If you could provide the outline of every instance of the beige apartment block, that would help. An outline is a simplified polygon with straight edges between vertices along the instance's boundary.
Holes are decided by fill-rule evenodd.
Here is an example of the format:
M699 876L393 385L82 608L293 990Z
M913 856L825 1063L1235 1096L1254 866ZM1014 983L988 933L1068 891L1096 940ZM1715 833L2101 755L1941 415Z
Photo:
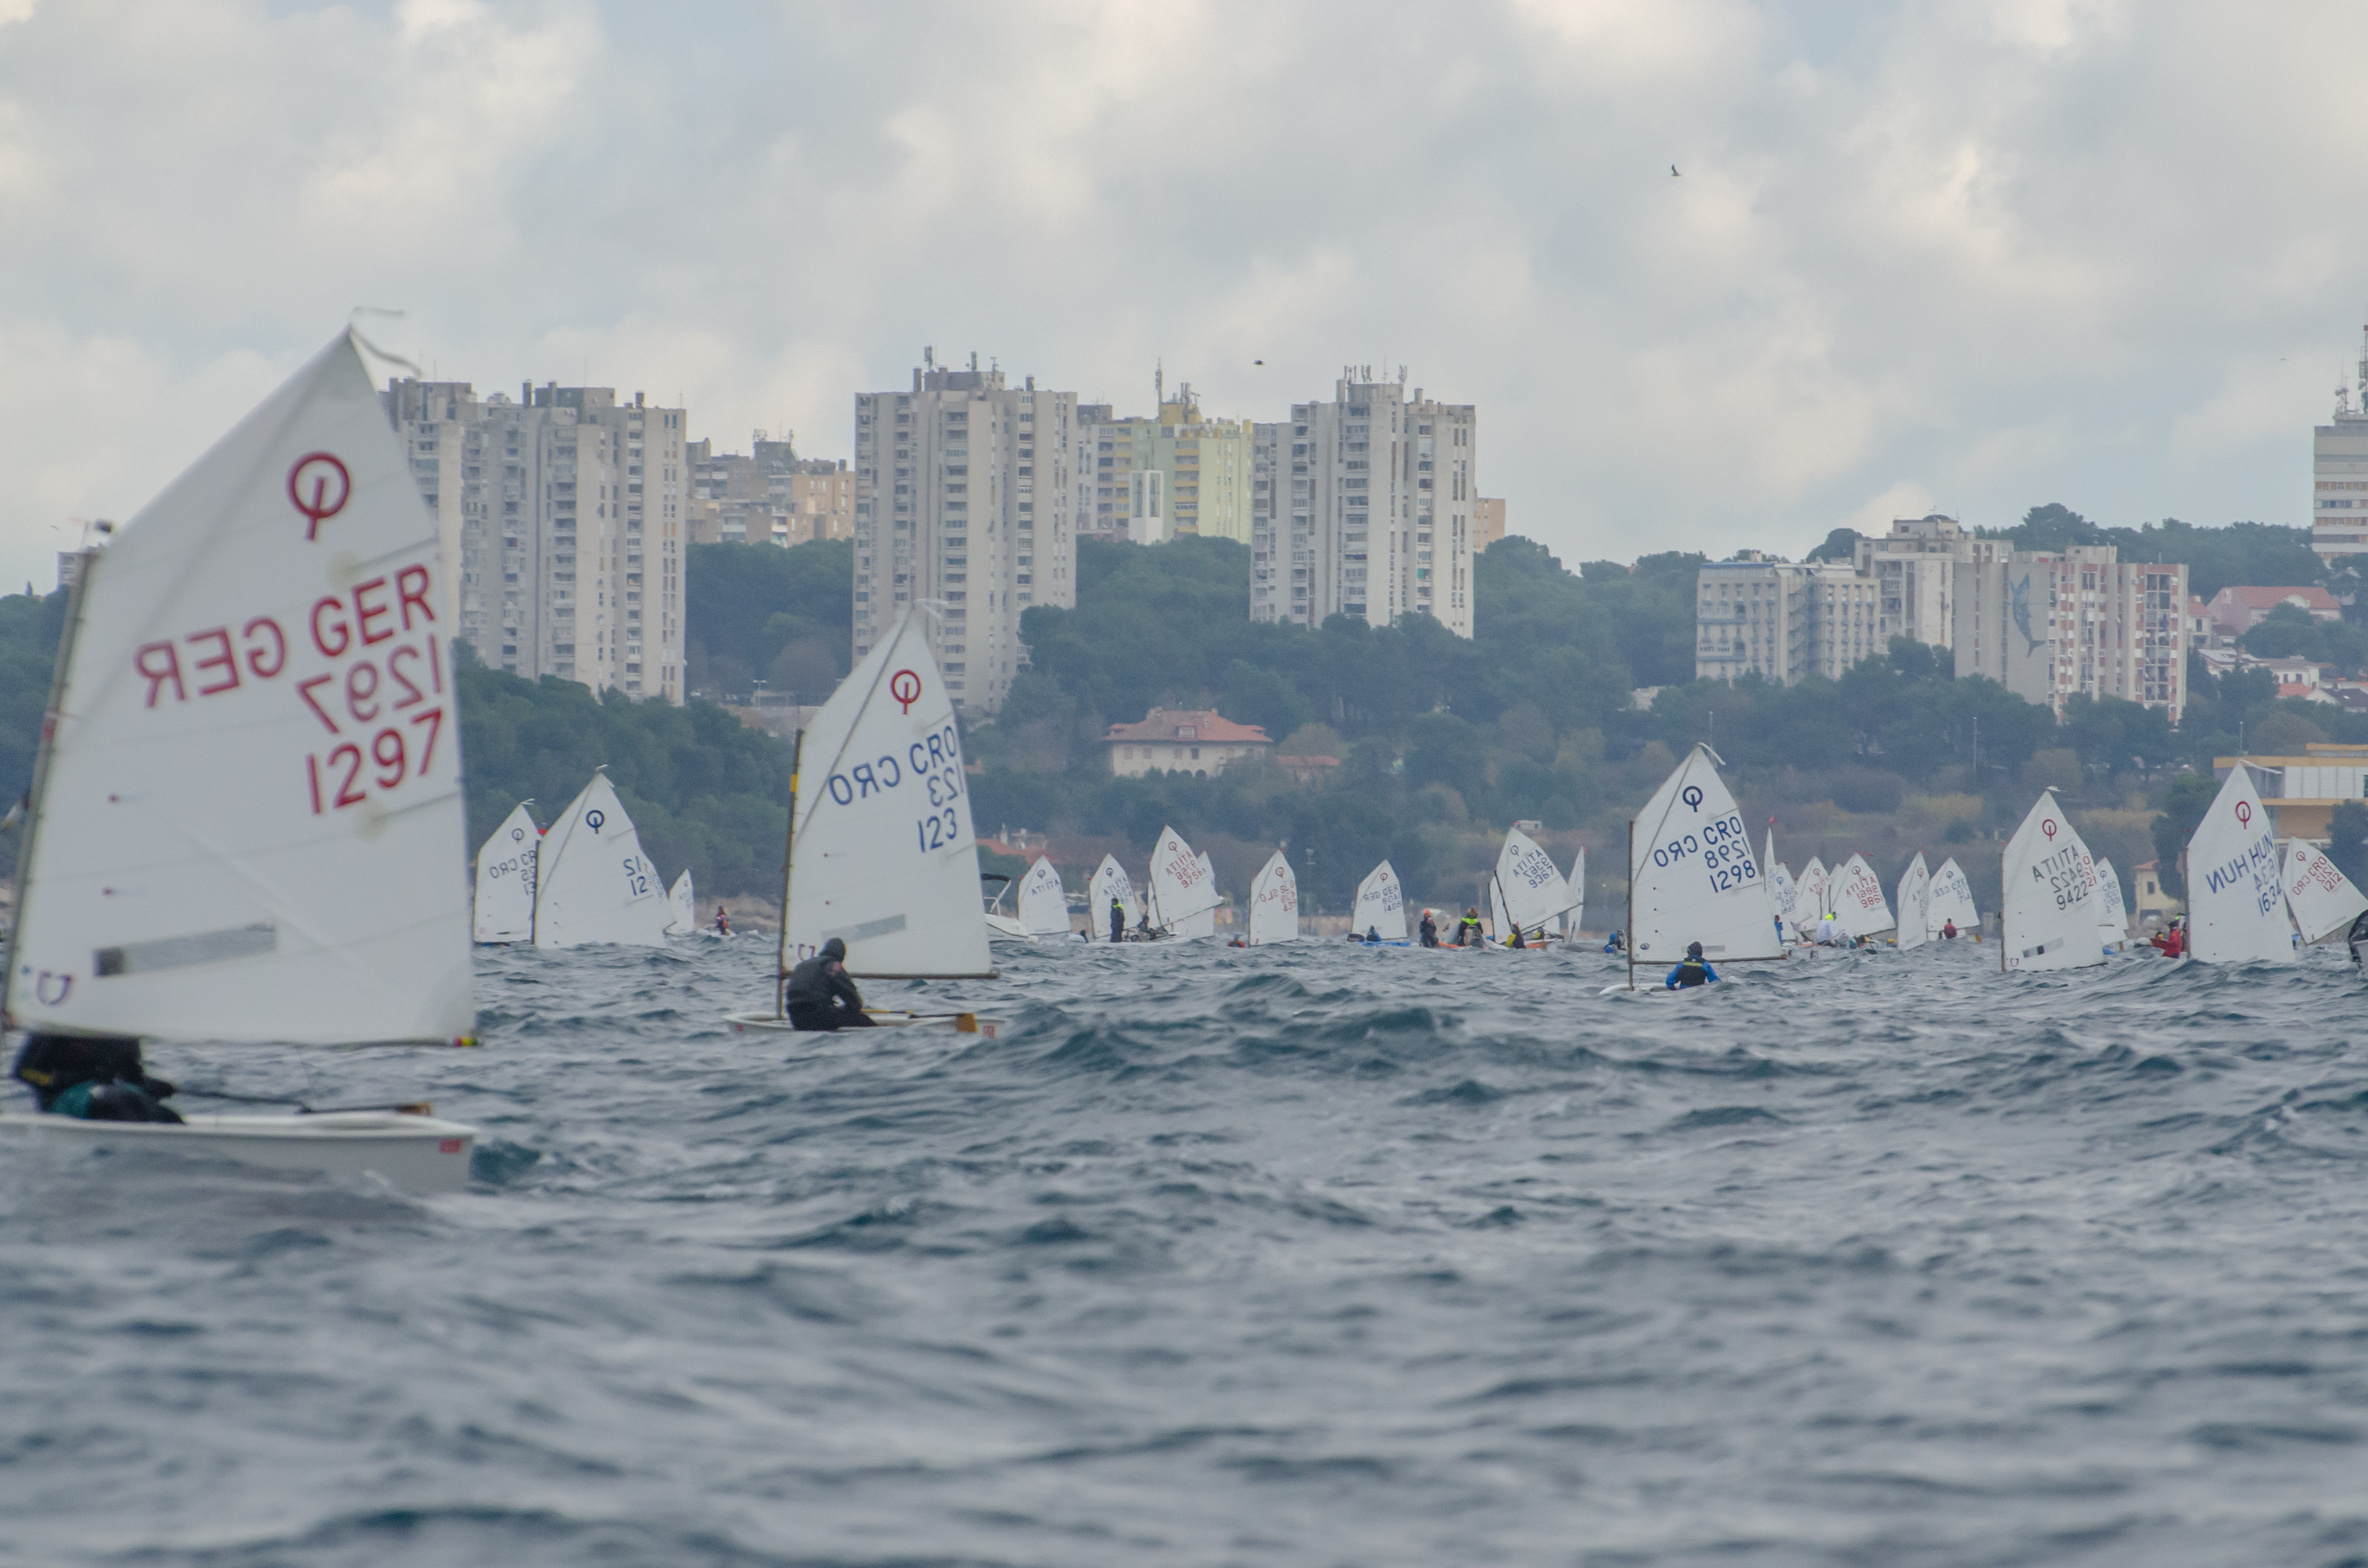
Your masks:
M1033 376L1013 388L998 369L947 369L927 353L909 391L857 394L855 401L853 653L861 659L909 608L923 606L933 650L954 699L974 713L996 711L1028 655L1019 635L1021 617L1033 605L1075 606L1074 495L1070 470L1077 438L1076 393L1037 390Z
M2190 619L2187 567L2181 564L2119 562L2116 546L2073 547L2059 552L2014 552L2003 561L1960 564L1954 588L1956 674L1994 678L2027 700L2045 704L2060 717L2070 696L2112 697L2165 710L2176 723L2185 705Z
M1506 503L1503 498L1483 498L1475 501L1473 519L1474 553L1483 552L1490 546L1506 536Z
M1330 402L1295 404L1289 423L1259 424L1253 430L1251 619L1319 626L1332 614L1349 614L1382 627L1408 612L1431 615L1461 637L1473 635L1471 570L1477 511L1475 407L1429 401L1417 386L1408 397L1403 370L1395 381L1376 379L1368 367L1346 369Z
M1178 536L1196 535L1249 542L1252 427L1248 422L1209 417L1201 409L1189 383L1180 383L1175 398L1166 396L1163 371L1154 373L1156 418L1110 418L1107 405L1092 405L1095 422L1080 426L1091 438L1081 445L1080 462L1090 460L1092 531L1144 544L1162 543Z
M1877 585L1839 562L1792 562L1745 551L1728 562L1706 564L1698 571L1696 678L1731 681L1752 674L1787 687L1814 675L1833 678L1879 646Z

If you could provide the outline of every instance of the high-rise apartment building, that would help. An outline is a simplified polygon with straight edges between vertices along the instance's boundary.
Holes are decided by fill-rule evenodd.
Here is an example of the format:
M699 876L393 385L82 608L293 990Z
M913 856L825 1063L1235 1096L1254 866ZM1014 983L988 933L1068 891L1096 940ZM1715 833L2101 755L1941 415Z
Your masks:
M848 539L853 537L854 472L844 460L798 460L791 441L771 441L760 431L754 437L751 455L712 452L712 441L704 438L686 448L691 476L689 536L693 543L755 542L786 547L816 540Z
M1840 562L1792 563L1747 551L1727 562L1704 564L1697 574L1697 678L1732 681L1750 674L1788 687L1813 675L1834 678L1877 648L1878 585Z
M1862 536L1857 542L1853 563L1856 574L1876 581L1878 648L1887 647L1890 637L1905 636L1939 648L1953 648L1956 623L1954 598L1958 567L1962 565L2003 562L2012 548L2004 540L1978 539L1953 518L1934 515L1918 519L1895 519L1888 536Z
M2351 390L2339 384L2331 424L2315 426L2313 450L2312 548L2324 560L2368 554L2368 328L2363 328L2363 344L2358 368L2359 407L2354 409Z
M1027 653L1019 636L1021 614L1033 605L1075 606L1074 494L1070 471L1076 438L1076 394L1007 385L999 369L979 370L974 354L966 371L938 368L932 358L915 372L910 392L860 394L856 397L854 653L859 660L914 606L926 606L933 651L955 699L974 712L997 710Z
M1247 544L1251 534L1252 427L1247 422L1208 418L1199 407L1189 383L1181 383L1176 399L1166 398L1163 375L1156 373L1156 417L1099 420L1091 429L1094 517L1109 532L1142 544L1161 543L1181 535L1225 538Z
M2183 563L2119 563L2116 546L2096 546L2045 552L2014 552L2004 560L1961 565L1956 584L1955 667L1957 676L1986 675L2029 701L2045 704L2060 717L2070 696L2112 697L2165 710L2176 723L2187 698L2188 569Z
M487 664L532 678L549 675L639 697L683 700L683 560L689 497L684 410L620 403L612 388L525 385L517 403L499 393L481 402L468 382L393 380L382 400L409 454L415 479L439 524L452 572L450 605L456 631Z
M1377 381L1367 368L1343 375L1331 402L1295 404L1288 425L1258 425L1253 431L1251 619L1292 621L1314 628L1337 612L1353 615L1379 627L1409 611L1431 615L1460 635L1472 636L1471 562L1476 502L1476 411L1473 405L1430 402L1417 387L1409 400L1404 381Z

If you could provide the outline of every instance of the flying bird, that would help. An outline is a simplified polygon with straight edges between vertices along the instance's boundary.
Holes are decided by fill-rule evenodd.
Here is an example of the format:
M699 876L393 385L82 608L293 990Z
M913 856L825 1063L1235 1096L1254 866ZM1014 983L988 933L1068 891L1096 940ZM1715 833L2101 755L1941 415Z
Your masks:
M1670 166L1670 173L1673 177L1681 177L1677 165L1673 164Z
M1262 358L1254 360L1254 366L1263 366L1264 362Z

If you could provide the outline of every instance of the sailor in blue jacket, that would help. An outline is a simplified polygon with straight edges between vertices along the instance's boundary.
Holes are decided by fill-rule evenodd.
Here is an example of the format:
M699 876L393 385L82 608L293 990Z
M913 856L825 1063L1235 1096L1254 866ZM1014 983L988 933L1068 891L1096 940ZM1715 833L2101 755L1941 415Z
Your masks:
M1714 970L1704 960L1702 944L1698 941L1689 944L1686 956L1668 974L1665 984L1668 989L1691 988L1716 982L1719 978Z

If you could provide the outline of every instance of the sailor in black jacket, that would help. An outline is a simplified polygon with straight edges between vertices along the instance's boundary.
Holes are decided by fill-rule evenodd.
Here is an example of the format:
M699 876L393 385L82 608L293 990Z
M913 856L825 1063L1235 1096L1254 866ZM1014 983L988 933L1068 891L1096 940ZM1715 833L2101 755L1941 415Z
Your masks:
M785 996L786 1012L797 1029L825 1031L845 1028L873 1027L874 1021L865 1011L860 993L843 967L847 949L842 939L834 937L825 942L818 956L798 963L789 979Z

